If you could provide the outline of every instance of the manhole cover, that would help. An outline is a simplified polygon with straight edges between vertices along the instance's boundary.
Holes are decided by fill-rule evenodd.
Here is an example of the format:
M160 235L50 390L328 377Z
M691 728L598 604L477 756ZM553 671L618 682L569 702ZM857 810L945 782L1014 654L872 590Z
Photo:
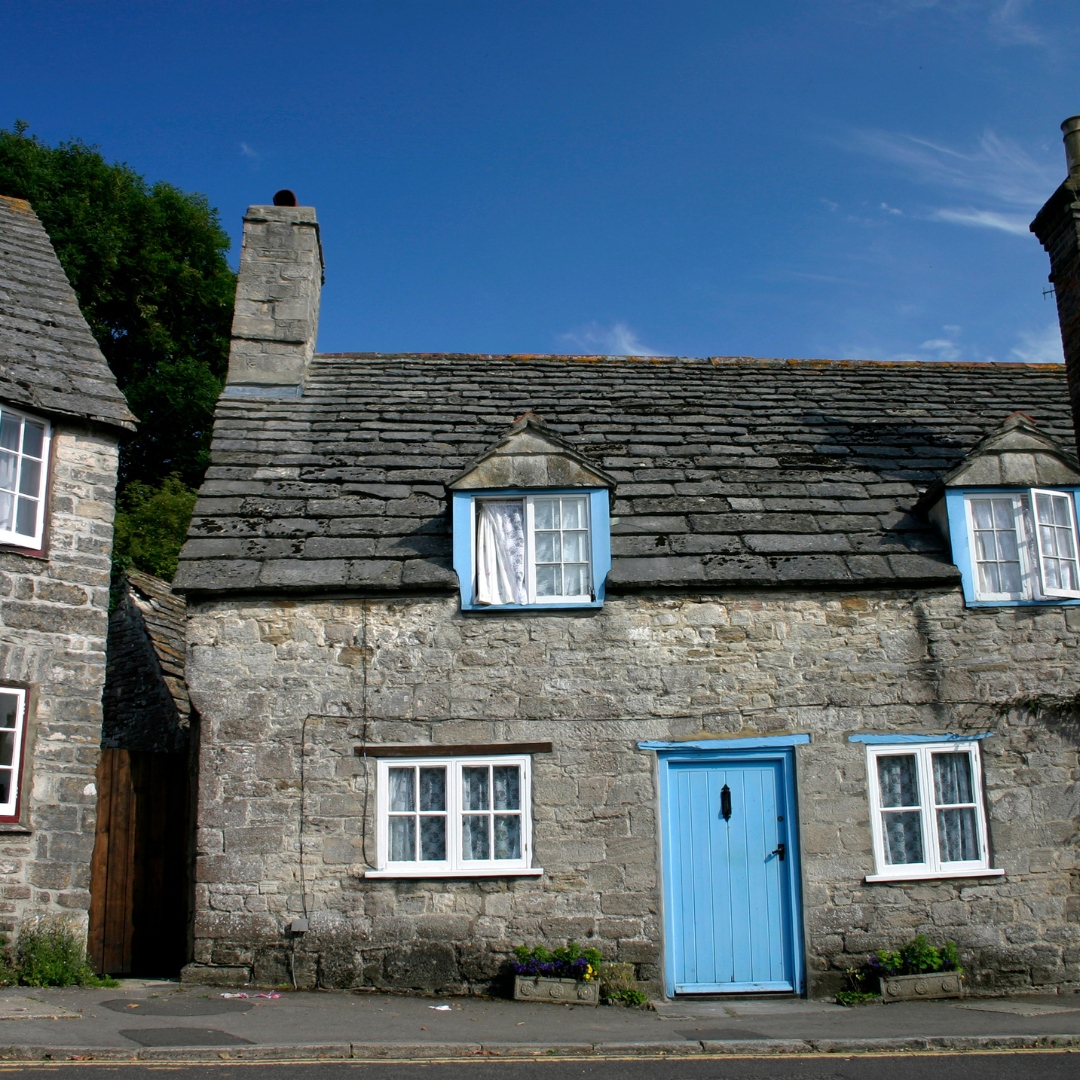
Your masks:
M217 1029L185 1027L120 1030L120 1034L134 1042L146 1047L215 1046L250 1045L251 1041Z
M236 999L229 1000L217 998L192 998L185 996L171 996L158 999L111 999L101 1003L104 1007L116 1012L138 1015L180 1017L225 1014L246 1012L256 1004L254 1000Z

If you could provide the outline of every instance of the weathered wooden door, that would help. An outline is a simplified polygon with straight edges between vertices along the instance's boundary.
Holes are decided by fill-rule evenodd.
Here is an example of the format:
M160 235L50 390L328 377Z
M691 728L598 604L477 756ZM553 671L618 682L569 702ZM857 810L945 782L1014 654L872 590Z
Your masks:
M798 936L797 835L793 825L790 751L765 754L673 755L663 762L666 938L670 989L675 993L799 991L801 982Z
M91 957L99 974L176 975L186 960L189 880L189 780L187 755L103 749L97 771L98 817L92 868L89 944Z

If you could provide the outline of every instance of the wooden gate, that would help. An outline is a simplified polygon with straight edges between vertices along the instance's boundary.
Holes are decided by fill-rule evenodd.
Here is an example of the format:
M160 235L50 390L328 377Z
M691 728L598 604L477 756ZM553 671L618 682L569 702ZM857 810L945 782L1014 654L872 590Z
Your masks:
M97 973L175 976L186 961L189 882L189 823L190 789L187 755L103 748L97 772L98 817L92 866L89 949Z

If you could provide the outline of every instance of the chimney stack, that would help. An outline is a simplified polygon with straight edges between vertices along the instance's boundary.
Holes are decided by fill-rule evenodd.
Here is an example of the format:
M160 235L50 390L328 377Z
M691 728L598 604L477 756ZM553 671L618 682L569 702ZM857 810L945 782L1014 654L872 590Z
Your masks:
M1067 379L1078 446L1080 452L1080 116L1073 116L1062 123L1069 175L1038 213L1030 227L1049 255L1051 271L1049 278L1054 290L1065 358Z
M275 196L275 205L250 206L244 218L243 241L238 277L227 383L229 387L297 387L302 384L315 349L324 266L318 225L314 208L297 206L293 193L282 191Z

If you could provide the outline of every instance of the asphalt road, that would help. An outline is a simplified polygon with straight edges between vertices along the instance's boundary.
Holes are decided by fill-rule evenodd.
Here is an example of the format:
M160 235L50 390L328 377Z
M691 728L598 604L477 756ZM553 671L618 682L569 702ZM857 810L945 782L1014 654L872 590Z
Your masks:
M180 1064L87 1065L42 1063L24 1064L0 1064L0 1075L34 1076L80 1080L155 1080L164 1072L179 1080L1030 1080L1076 1080L1080 1075L1080 1052L1017 1053L1001 1054L940 1054L883 1056L740 1059L558 1061L550 1060L494 1062L377 1064L324 1063L196 1065Z

